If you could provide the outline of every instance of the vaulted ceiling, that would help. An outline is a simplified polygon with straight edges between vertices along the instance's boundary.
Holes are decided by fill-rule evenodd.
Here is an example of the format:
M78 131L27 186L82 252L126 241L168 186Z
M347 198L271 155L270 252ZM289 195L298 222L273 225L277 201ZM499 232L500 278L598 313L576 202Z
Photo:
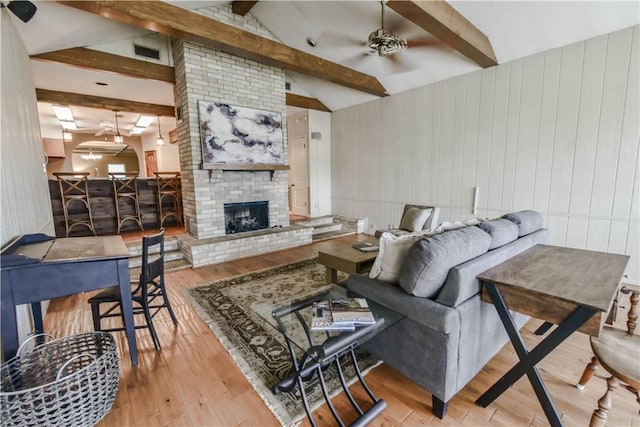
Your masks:
M410 42L408 49L388 57L372 55L366 44L369 34L381 27L381 5L379 1L264 1L234 3L234 11L249 16L231 15L225 24L203 16L196 9L208 7L229 7L230 1L125 2L121 1L74 2L35 1L39 11L28 24L14 19L32 60L33 77L41 102L39 108L43 137L60 135L59 124L48 106L69 99L84 106L72 106L79 127L96 127L100 121L113 120L113 109L123 110L120 127L128 130L141 112L170 117L173 98L169 34L283 67L292 86L286 102L292 106L336 110L487 67L631 26L640 23L640 3L633 1L614 2L482 1L388 1L385 7L384 28L395 31ZM225 26L242 19L253 20L274 36L262 39ZM143 63L142 72L138 66L143 59L132 54L135 42L145 45L151 44L162 53L159 61ZM108 54L126 55L138 60L132 62ZM145 78L135 75L141 71Z

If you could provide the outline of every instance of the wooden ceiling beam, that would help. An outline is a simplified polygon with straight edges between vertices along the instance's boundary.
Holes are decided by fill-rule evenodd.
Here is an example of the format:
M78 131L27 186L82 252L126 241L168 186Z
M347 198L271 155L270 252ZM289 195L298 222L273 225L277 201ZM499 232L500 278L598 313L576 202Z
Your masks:
M173 67L161 65L162 68L154 68L159 64L156 64L111 54L96 51L84 48L74 48L45 53L31 56L32 59L63 63L90 69L98 69L117 73L126 76L147 78L164 81L171 83L175 83ZM291 106L329 112L332 111L317 99L289 93L286 93L286 104ZM146 65L143 64L149 64L153 66L150 70L146 70ZM92 56L95 51L98 55Z
M233 1L232 2L232 12L239 15L243 16L247 14L251 9L258 1L253 1L235 0Z
M498 64L496 57L488 37L449 4L442 0L415 1L403 0L391 0L386 3L390 8L453 48L472 61L485 68L489 68Z
M57 104L72 105L99 109L123 111L149 115L175 117L175 111L173 106L155 104L126 100L74 93L49 90L36 88L37 101Z
M121 22L203 45L241 57L287 70L294 71L377 96L387 96L388 94L380 82L374 77L326 60L238 28L181 8L162 1L115 1L111 0L97 1L58 1L63 4Z
M328 112L332 111L327 107L318 99L295 94L291 93L286 93L286 105L315 110L323 111Z
M115 73L127 76L146 79L157 80L171 83L175 83L175 77L173 67L99 51L80 47L73 48L44 53L30 56L32 59L62 63L88 69L96 69Z

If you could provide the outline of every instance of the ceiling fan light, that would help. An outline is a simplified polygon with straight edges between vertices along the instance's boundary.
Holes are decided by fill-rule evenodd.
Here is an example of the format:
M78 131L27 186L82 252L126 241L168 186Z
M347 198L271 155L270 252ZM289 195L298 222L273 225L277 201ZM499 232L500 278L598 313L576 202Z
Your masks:
M377 51L379 56L388 56L397 52L406 50L408 45L406 39L401 38L396 34L388 33L383 27L369 34L368 45L370 49Z

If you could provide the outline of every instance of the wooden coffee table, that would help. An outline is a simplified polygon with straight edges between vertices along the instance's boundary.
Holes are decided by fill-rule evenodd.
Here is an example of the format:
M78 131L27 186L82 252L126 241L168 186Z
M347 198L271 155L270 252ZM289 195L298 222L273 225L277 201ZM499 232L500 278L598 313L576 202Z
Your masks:
M369 252L364 252L353 248L351 243L340 247L323 251L319 251L319 263L326 266L326 284L337 283L337 271L342 271L351 274L364 274L370 271L370 270L379 251ZM362 241L378 244L378 239L371 238Z

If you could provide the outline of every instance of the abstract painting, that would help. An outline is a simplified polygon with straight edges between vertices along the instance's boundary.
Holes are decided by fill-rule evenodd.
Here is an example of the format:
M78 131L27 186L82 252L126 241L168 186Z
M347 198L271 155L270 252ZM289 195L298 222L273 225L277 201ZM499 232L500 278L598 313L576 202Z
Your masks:
M211 168L221 164L284 164L284 147L282 123L282 117L280 113L232 105L227 103L198 101L203 160L203 168Z

